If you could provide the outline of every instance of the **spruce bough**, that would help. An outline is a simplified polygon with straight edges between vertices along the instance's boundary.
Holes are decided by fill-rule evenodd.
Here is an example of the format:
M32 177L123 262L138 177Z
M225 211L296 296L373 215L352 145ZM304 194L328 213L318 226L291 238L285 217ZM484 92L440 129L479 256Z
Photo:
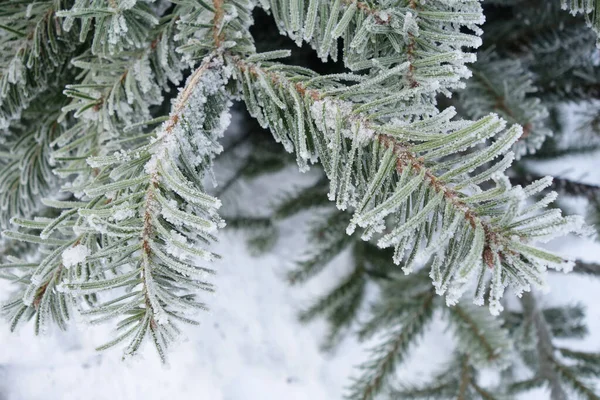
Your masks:
M535 152L550 133L536 123L549 115L536 100L528 103L529 115L517 115L510 109L516 105L504 102L495 115L470 107L472 120L458 119L454 107L438 107L438 98L453 93L487 95L495 56L486 52L489 64L473 65L485 17L478 0L331 0L190 0L172 1L55 0L34 2L8 1L0 14L0 155L0 189L5 255L0 274L14 282L15 295L4 307L13 329L21 322L34 318L36 333L52 323L64 328L74 312L85 315L93 324L117 319L117 333L102 349L125 343L125 354L134 355L149 337L164 360L167 346L178 336L180 323L195 323L194 312L206 307L199 299L201 291L213 291L211 261L217 257L207 247L225 224L219 214L220 200L209 195L204 185L229 122L232 100L242 100L250 113L289 152L293 152L301 172L318 163L328 180L327 197L343 212L339 230L390 251L390 259L406 274L414 274L421 283L412 289L423 302L406 304L406 315L397 315L405 332L383 344L368 374L357 381L355 398L370 398L380 389L383 373L393 367L385 346L396 350L407 347L439 305L439 295L445 295L449 319L472 325L490 317L460 298L470 289L478 306L487 302L493 315L503 310L501 299L507 287L520 295L544 284L547 267L568 272L573 263L539 247L539 243L568 233L585 231L581 218L563 216L558 209L547 209L557 194L537 195L553 182L546 176L526 186L512 185L506 173L514 159ZM322 60L342 58L346 72L326 75L281 61L291 54L288 49L257 53L250 29L255 6L270 12L280 31L298 44L309 43ZM483 391L473 379L464 353L456 361L465 374L458 386ZM491 344L476 335L487 361L505 363ZM309 262L299 276L306 277L317 273ZM515 83L517 92L532 93L530 86ZM509 70L519 77L522 65L512 62ZM497 341L502 342L505 333L498 328Z

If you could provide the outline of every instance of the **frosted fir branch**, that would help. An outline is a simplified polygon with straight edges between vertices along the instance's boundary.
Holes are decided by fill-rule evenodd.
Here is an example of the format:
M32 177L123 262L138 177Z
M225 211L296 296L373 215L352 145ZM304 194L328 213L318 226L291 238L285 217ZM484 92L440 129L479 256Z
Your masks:
M199 257L209 261L214 259L214 255L195 246L198 236L186 226L208 234L221 224L215 214L220 202L204 194L190 182L188 167L201 174L209 167L203 159L221 150L216 141L228 124L227 111L229 104L223 89L224 83L220 63L214 55L205 59L201 65L189 78L176 100L168 119L157 131L155 138L145 152L134 148L130 158L125 158L123 162L136 162L136 156L145 161L143 170L146 174L139 183L141 199L129 219L139 220L141 226L132 226L131 232L124 233L129 241L137 242L133 250L140 264L131 276L124 274L117 284L133 279L140 285L143 308L137 305L130 305L140 310L140 319L136 324L137 328L125 336L133 338L125 354L135 354L148 331L163 361L166 357L165 348L172 341L174 324L181 320L190 321L186 314L196 308L203 308L195 300L187 299L189 289L194 288L211 290L210 285L202 280L202 276L213 271L198 265L192 258ZM93 212L87 222L108 228L105 234L120 237L121 233L100 214ZM215 101L225 110L222 114L206 116L204 106L215 111ZM88 286L84 285L71 285L75 294ZM113 253L123 246L116 243ZM104 184L102 193L112 184ZM126 302L119 310L129 307ZM191 143L184 142L191 139Z
M131 128L152 124L151 108L163 103L162 91L167 90L169 81L176 84L182 79L182 73L188 64L181 62L181 55L175 53L175 41L177 14L181 8L176 7L172 18L165 18L161 24L151 29L149 26L136 36L139 46L127 42L119 53L114 55L96 55L88 53L71 61L80 72L79 79L67 84L63 93L72 99L63 109L63 119L70 122L69 128L51 144L55 147L52 157L59 163L53 172L69 181L64 190L80 195L84 186L96 176L102 166L88 162L87 155L101 156L119 151L123 154L136 140Z
M216 48L233 45L230 40L213 43L215 32L219 31L219 37L235 36L232 31L237 30L236 42L232 50L250 47L248 29L250 14L243 8L248 6L248 1L240 1L233 7L207 7L202 4L184 2L175 6L171 13L150 29L146 29L137 36L137 44L125 43L123 49L113 55L88 55L74 59L73 64L87 73L80 82L68 85L64 93L74 99L65 109L65 113L73 112L79 120L91 124L95 121L100 129L98 141L106 143L99 151L106 153L115 151L119 142L115 140L106 140L105 136L126 136L140 126L152 124L151 108L164 103L163 92L170 91L169 84L178 85L183 78L183 71L194 65ZM61 144L81 137L72 135L62 140Z
M534 207L521 209L522 200L543 190L552 181L543 179L526 188L512 187L502 172L510 163L500 162L500 167L470 178L469 172L505 153L522 134L520 127L514 126L501 135L480 155L474 151L469 161L449 161L440 165L436 159L465 149L496 135L504 129L505 123L492 114L476 122L455 121L457 131L452 131L451 121L444 127L429 123L437 129L449 129L443 134L431 132L421 135L397 122L381 123L371 115L362 114L361 105L351 102L352 95L378 86L380 77L345 87L332 81L333 89L310 87L311 75L289 77L285 70L279 71L277 65L263 66L232 57L229 61L239 69L238 79L244 86L244 94L250 111L263 125L271 128L275 136L289 151L295 149L301 171L309 167L307 162L319 157L331 182L330 199L337 198L337 207L343 210L350 205L357 208L348 230L351 234L356 225L367 227L366 239L383 230L388 216L396 211L393 201L399 204L410 196L421 193L415 200L417 207L405 220L405 225L388 232L378 240L381 247L396 246L395 263L402 263L405 246L413 249L404 270L408 273L418 253L425 223L431 214L435 217L444 204L456 213L454 221L444 219L443 228L449 233L461 226L465 236L460 239L467 245L461 250L469 260L468 264L481 262L493 270L491 312L498 313L501 309L500 300L508 275L519 292L529 289L529 284L543 285L542 274L547 265L559 269L568 268L569 263L561 258L525 244L531 239L544 240L566 231L580 231L582 221L549 213L526 217L546 205L543 200ZM432 271L432 277L441 295L449 290L448 303L454 303L466 289L471 268L463 269L458 277L452 254L447 257L439 252L438 263L433 267L447 269L442 275ZM367 182L353 181L354 168L362 169L364 165L355 161L364 147L372 147L377 155L375 141L381 149L380 155L366 161L372 164ZM396 195L378 201L368 213L364 209L387 183L387 190L394 191L394 185L387 180L393 173L399 180ZM270 117L268 105L257 103L258 99L267 103L273 101L275 109L281 109L293 126L289 139L278 117ZM496 181L496 188L482 193L477 184L490 179ZM452 234L440 234L437 241L445 248ZM428 257L440 246L432 244L420 253ZM494 209L501 207L500 199L509 200L509 212ZM432 118L444 121L453 115L450 110ZM407 240L407 231L418 230L414 243ZM306 145L309 136L315 147L309 151ZM412 88L408 88L405 96L410 100ZM419 205L428 191L429 195L423 206ZM252 91L266 91L261 98ZM520 260L515 254L523 254L527 261ZM453 180L458 176L465 176L466 181ZM304 99L306 111L302 110L302 101L294 96ZM475 234L475 243L466 238ZM350 142L344 151L342 146L346 140ZM483 266L479 276L486 276ZM295 110L295 115L290 114L285 110ZM425 117L422 124L429 128ZM480 278L479 286L486 282Z
M63 241L59 246L50 240L45 242L41 245L46 246L47 253L38 258L39 262L27 262L14 256L5 257L6 264L2 265L2 269L12 270L11 275L7 277L18 289L8 301L2 305L2 313L8 317L11 331L15 331L20 324L32 318L34 319L34 333L38 335L45 332L51 322L65 331L67 322L71 319L71 298L59 291L61 283L69 273L60 262L60 254L65 250L74 245L74 241ZM19 237L20 243L30 243L40 245L35 239L34 235Z
M213 20L215 12L197 4L175 7L187 17L168 19L154 31L143 30L136 39L148 45L140 52L135 42L131 53L77 60L78 66L89 71L89 81L70 86L67 91L75 100L64 112L74 111L75 121L68 119L68 129L50 144L61 147L52 155L61 165L54 170L71 181L62 189L72 192L80 201L47 201L48 206L63 210L58 217L32 221L14 218L19 228L37 233L8 232L4 236L37 244L43 254L50 253L14 279L25 286L9 307L13 326L35 316L36 327L45 325L52 310L52 319L63 328L69 316L65 299L73 299L84 312L90 307L95 324L128 314L117 326L118 336L100 348L106 349L129 339L126 354L136 354L147 335L151 337L164 362L166 346L174 340L179 331L175 323L196 323L187 316L192 310L206 308L195 300L195 292L215 290L203 278L213 270L197 264L198 260L210 261L218 256L197 246L198 242L209 243L215 239L211 232L224 224L216 214L219 201L203 193L201 178L210 169L212 157L222 149L217 142L228 124L230 99L224 88L229 75L212 53L190 78L180 93L166 122L152 135L130 134L144 125L141 121L148 112L148 104L139 96L153 86L159 94L167 80L180 73L180 56L173 57L172 50L175 23L179 29L179 40L188 40L190 34L200 38L200 31L187 15ZM224 24L220 29L227 33L249 24L249 12L241 9L248 3L242 0L222 14ZM101 291L111 291L136 286L142 295L129 298L119 297L101 305L91 296ZM10 259L9 269L20 269L20 261ZM237 11L242 24L232 23L232 17ZM113 88L110 93L98 95L97 89ZM247 46L247 36L239 35L240 45ZM124 137L122 129L128 124L131 131ZM235 44L222 42L223 46L235 49ZM152 64L142 63L152 53ZM123 98L139 109L129 109ZM43 307L37 308L38 294ZM64 309L64 313L54 314L57 309ZM133 3L127 6L125 10L133 10ZM133 114L134 124L126 118ZM213 41L212 30L207 39ZM191 12L199 7L200 14ZM155 118L146 125L158 122ZM143 76L151 70L151 76Z
M0 202L4 205L0 217L0 228L8 228L10 219L16 217L23 217L28 218L41 209L40 197L45 196L56 190L56 186L59 182L52 170L56 163L51 156L51 143L65 131L65 126L58 122L60 114L60 105L64 104L64 100L53 92L45 92L38 95L38 99L31 104L23 113L18 121L13 121L13 125L7 130L4 143L0 144L0 148L4 148L8 151L0 160Z
M164 179L161 175L162 170L160 165L176 154L174 147L178 145L174 135L181 135L177 130L179 124L183 123L184 112L199 112L196 108L198 100L194 96L198 85L219 85L214 75L210 79L203 76L211 68L218 69L220 65L213 55L205 59L200 67L191 75L186 84L178 96L168 120L164 123L153 145L153 154L145 166L145 170L149 175L148 180L149 184L142 207L143 211L143 225L141 235L141 242L143 266L141 277L145 301L152 313L150 324L151 329L156 329L155 322L162 325L168 323L169 318L156 297L152 273L151 259L156 251L153 244L155 232L154 221L154 215L157 211L157 201L155 197L155 188L159 187ZM217 209L221 203L212 201L207 196L206 201L213 204ZM226 125L219 127L222 134ZM194 98L194 104L189 103Z
M167 121L152 135L145 135L143 144L113 155L92 157L88 159L99 171L83 190L82 201L76 202L47 201L49 205L64 210L58 218L39 221L16 221L23 228L43 231L39 235L9 232L4 235L50 247L49 254L18 279L26 284L21 301L15 300L11 309L15 326L21 320L34 316L42 327L49 319L49 313L67 298L76 298L77 305L94 318L95 323L129 315L118 324L119 336L101 348L108 348L129 339L126 355L137 353L147 335L152 338L161 358L166 361L165 349L177 335L179 322L194 323L187 314L206 307L196 301L194 293L199 290L212 291L212 286L203 279L214 271L199 264L199 260L211 261L217 256L197 246L199 241L211 242L214 238L210 232L223 224L216 214L219 202L202 192L201 183L197 182L210 167L210 159L222 148L216 143L228 124L230 100L223 87L227 79L223 74L222 64L213 56L207 59L189 79L186 86L182 89ZM136 288L141 295L128 298L116 298L104 304L83 300L82 296L92 295L102 291L110 292L123 287ZM52 318L62 327L67 318L52 314ZM18 261L14 259L9 268L18 268ZM41 308L35 306L41 292ZM215 114L206 114L204 108L212 110ZM146 143L153 135L154 141ZM134 173L141 170L141 177Z
M159 105L164 101L161 91L168 87L168 83L179 84L183 76L182 72L188 65L181 60L182 56L169 47L177 44L173 41L176 27L177 14L182 8L176 8L172 18L144 34L144 45L128 50L125 56L106 57L98 55L80 57L73 60L74 65L86 73L79 83L70 84L65 87L64 94L72 98L72 102L65 108L65 112L75 111L75 116L90 121L96 121L105 130L109 130L113 136L121 125L134 125L150 119L149 107Z
M414 63L415 59L416 38L418 35L418 25L416 20L412 13L417 10L417 0L409 0L408 4L408 8L412 10L407 12L401 22L403 34L407 40L406 53L409 65L406 77L410 87L415 88L419 86L419 82L416 80L414 75L415 67ZM393 17L384 9L379 9L371 7L370 5L360 1L346 0L342 0L349 8L353 6L362 12L373 17L377 25L391 25L399 22L392 20L398 17Z
M67 1L52 1L48 0L29 4L22 2L12 2L3 5L3 14L0 18L0 50L2 54L0 61L0 116L0 134L4 134L9 126L16 120L20 119L22 111L29 106L35 98L48 88L54 89L54 82L61 82L60 78L67 72L65 67L68 61L76 52L76 36L62 31L60 27L60 20L56 14L59 8L68 3Z
M600 5L597 0L561 0L561 5L564 10L569 10L572 15L583 14L585 17L587 25L597 34L599 38L597 43L597 47L600 47L600 13L598 9Z
M513 147L517 157L530 153L535 153L541 146L547 137L552 135L552 131L547 127L549 112L541 102L539 98L534 96L538 90L533 84L534 76L520 60L507 60L500 58L495 52L489 51L479 52L477 62L469 66L474 75L467 83L465 89L459 92L459 101L462 105L465 114L471 118L479 118L491 112L497 112L502 117L511 123L517 123L523 127L523 133Z
M293 1L288 12L287 0L275 0L270 3L270 9L282 33L286 33L299 44L303 41L310 43L317 51L318 55L324 60L330 57L337 61L337 39L342 38L344 42L344 64L352 70L371 70L374 74L404 62L409 62L409 68L395 77L408 81L410 87L424 86L428 88L427 92L450 94L450 90L462 86L461 79L470 76L470 72L463 64L475 61L472 54L462 51L461 46L476 48L481 45L479 26L484 20L480 3L473 1L449 3L438 1L428 1L410 0L401 5L388 1L372 4L364 1L338 0L324 4L317 0L302 3ZM459 25L471 30L475 35L461 32ZM351 25L355 29L347 29Z
M65 115L74 115L79 121L54 143L60 147L55 153L57 160L64 161L55 172L70 179L74 170L79 176L65 189L77 193L103 166L98 160L111 159L101 157L94 161L82 159L81 154L93 154L103 156L107 154L125 154L132 144L139 140L139 129L161 122L150 116L154 107L164 102L162 92L169 91L169 83L179 84L185 69L197 63L196 57L204 58L214 46L212 22L215 17L215 9L201 4L187 2L175 6L170 15L162 19L160 24L152 29L144 32L144 45L139 48L135 46L110 57L98 56L84 57L74 60L77 66L87 72L83 81L68 86L65 93L73 98L72 103L64 109ZM245 1L240 1L233 7L229 7L223 17L229 25L222 26L222 33L232 36L231 31L236 30L240 33L238 40L240 46L248 46L248 35L241 34L249 24L249 13L243 14L242 8L249 4ZM198 51L197 44L203 49Z
M394 138L387 136L381 135L377 138L383 145L393 150L397 157L397 169L400 174L406 168L412 169L419 174L423 173L424 178L430 181L435 190L443 193L444 197L458 209L463 211L465 219L473 226L481 224L483 228L487 240L492 244L497 244L497 235L493 227L483 221L477 213L461 200L460 193L449 187L446 187L444 183L437 177L404 145L398 142ZM486 260L488 266L493 267L490 263ZM487 248L491 248L490 244Z
M72 30L75 20L81 21L81 29L78 35L83 42L89 33L93 34L91 50L94 55L101 55L110 56L131 47L140 48L144 46L144 39L149 29L158 24L159 20L154 14L146 2L133 0L122 1L108 0L95 0L91 2L86 0L75 0L70 8L59 11L57 15L64 18L63 29L68 32ZM93 22L98 28L92 30L88 28Z

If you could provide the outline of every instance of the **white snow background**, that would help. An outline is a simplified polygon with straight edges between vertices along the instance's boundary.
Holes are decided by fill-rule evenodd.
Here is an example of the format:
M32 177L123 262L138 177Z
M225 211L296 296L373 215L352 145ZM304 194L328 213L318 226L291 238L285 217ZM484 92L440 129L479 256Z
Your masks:
M149 343L138 357L123 362L118 348L99 354L93 349L112 337L112 325L88 326L81 321L73 324L68 332L52 331L42 337L35 337L31 323L12 335L5 320L0 322L0 400L131 400L196 399L219 400L340 400L356 365L365 359L368 346L348 337L333 353L323 353L318 346L326 333L323 321L307 325L297 322L297 312L325 288L333 284L346 265L342 256L335 260L336 265L305 286L289 287L283 278L295 259L301 257L306 242L305 231L309 215L303 214L280 225L280 239L273 250L260 257L252 257L246 248L244 232L225 229L219 233L220 240L213 250L224 257L214 266L218 273L214 280L217 287L216 295L202 297L212 310L199 316L201 326L185 328L187 339L170 349L169 366L163 368ZM585 276L552 273L549 282L551 290L540 299L543 304L581 303L587 306L587 318L590 334L584 340L564 341L573 348L600 351L600 280ZM292 167L250 183L235 184L225 201L225 208L265 211L276 195L313 180L313 173L301 174ZM411 354L410 361L396 373L404 381L421 381L448 360L452 339L443 322L438 319ZM558 161L536 165L541 173L568 177L600 185L599 154ZM600 244L589 239L569 238L552 242L548 245L551 249L588 261L600 261ZM544 400L549 398L548 391L540 390L523 397L528 400ZM10 290L9 284L0 280L0 300L5 300ZM217 170L217 178L223 182L228 173ZM230 130L235 136L240 127L235 122Z

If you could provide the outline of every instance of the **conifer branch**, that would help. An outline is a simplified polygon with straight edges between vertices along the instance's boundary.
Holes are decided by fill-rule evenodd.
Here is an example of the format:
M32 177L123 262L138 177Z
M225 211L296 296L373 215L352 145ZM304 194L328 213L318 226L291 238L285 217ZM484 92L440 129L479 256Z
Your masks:
M74 0L71 7L57 12L58 16L64 18L63 29L67 31L71 31L76 20L80 22L79 39L82 43L91 32L93 36L90 48L93 55L110 57L122 51L143 47L149 30L160 22L154 12L146 2L140 1L117 2L113 0L96 0L91 4L86 0ZM89 29L93 23L95 29Z
M54 82L62 82L61 78L66 72L66 63L75 53L78 46L75 36L61 29L61 20L57 15L58 9L69 5L69 0L47 0L33 3L29 5L25 2L6 2L0 15L0 133L4 133L13 120L19 120L22 111L30 105L31 101L49 87L54 90Z
M228 59L238 70L238 79L244 87L245 98L252 115L274 131L275 137L290 149L295 148L300 169L305 169L311 152L319 156L331 181L330 199L337 198L337 206L343 210L349 205L358 207L348 229L350 234L356 225L371 226L379 232L385 223L382 218L396 211L384 208L394 197L383 198L371 206L371 213L367 213L362 209L381 193L381 185L368 187L359 180L362 166L371 162L370 180L376 179L383 183L391 175L397 177L389 182L389 189L393 190L393 181L408 182L408 175L421 182L422 193L429 193L428 200L414 211L420 218L424 224L428 214L434 211L439 203L453 210L455 217L464 219L465 224L454 222L471 234L480 235L479 247L468 246L457 251L478 258L491 269L499 269L497 277L498 286L493 290L491 306L494 311L500 306L498 299L503 290L499 282L509 275L523 291L532 282L541 283L538 276L540 267L532 267L539 261L562 264L563 260L532 248L523 243L537 229L533 226L523 229L528 234L522 234L515 227L536 221L536 217L525 218L520 212L528 213L532 207L518 212L520 200L516 200L513 210L504 218L485 218L490 209L485 203L491 199L491 195L512 197L508 194L522 191L528 196L539 191L549 184L550 180L542 180L524 189L511 187L507 180L490 172L486 177L495 179L497 188L481 195L469 196L462 192L469 186L453 181L454 171L471 171L504 152L523 132L517 127L510 128L492 145L493 153L480 159L475 151L472 158L478 161L465 168L462 163L454 166L448 162L441 168L429 155L452 154L451 145L446 145L443 136L429 131L430 141L420 134L415 144L410 143L410 128L381 123L359 111L362 106L349 101L355 93L377 83L367 80L346 87L335 82L334 76L329 83L334 89L310 87L312 76L289 72L275 64L264 67L233 56ZM393 261L401 264L405 242L394 237L404 234L397 227L382 237L379 242L384 247L396 245L398 255ZM504 128L504 122L497 120L494 115L471 124L476 132L479 125L486 135L493 136ZM443 268L447 277L436 283L435 271L432 275L440 293L445 293L458 269L453 264L451 255ZM354 160L359 149L370 148L377 154L375 142L381 145L379 160L365 159L359 162ZM276 115L269 115L275 109L282 110L288 120L293 122L290 140ZM568 224L567 220L545 223L541 217L538 225L547 227ZM529 267L515 255L525 253L533 266ZM448 138L470 132L468 128L448 134ZM347 152L340 155L341 145L348 138ZM449 302L453 302L462 289L454 289ZM361 222L369 214L374 214L369 223ZM338 177L338 169L347 172L345 178ZM305 149L307 141L315 144L314 149ZM391 150L392 157L385 158L385 149ZM378 168L383 175L377 179L375 174ZM547 198L533 208L543 207ZM387 168L394 164L395 175ZM354 187L353 197L349 197L350 187ZM287 109L296 111L296 115L288 114ZM419 234L413 247L418 248ZM263 91L267 92L259 97L256 93ZM345 166L339 169L338 162ZM268 104L271 98L275 104ZM508 267L506 261L514 264Z
M542 314L538 310L533 295L528 293L523 296L523 304L530 314L538 336L537 349L539 356L540 376L547 380L550 387L552 400L567 400L567 395L561 384L558 376L553 368L553 345L551 341L551 337L545 321Z
M464 357L461 361L459 392L458 390L457 400L467 400L467 390L471 380L470 371L470 367L468 363L468 357Z
M0 228L7 228L11 218L24 217L31 217L40 207L39 196L47 196L52 190L57 181L52 171L53 163L51 156L51 142L63 132L64 128L58 121L60 111L55 102L59 105L62 99L58 99L52 91L50 97L47 93L39 95L39 100L35 101L23 114L18 124L14 123L5 136L7 152L0 160L0 202L5 210L0 216Z
M600 11L597 9L600 8L600 3L596 0L561 0L562 8L565 9L569 9L572 15L583 14L585 17L587 25L598 35L598 43L600 43Z
M534 296L528 292L522 297L522 302L526 316L531 319L537 335L537 346L538 362L537 362L539 378L543 379L548 383L551 393L552 400L559 400L568 399L568 391L562 386L566 383L579 393L584 395L587 399L598 399L597 395L583 383L579 379L575 377L571 369L558 360L555 355L555 346L552 341L551 333L545 320L543 314L538 308Z
M591 275L598 276L600 275L600 264L596 263L589 263L578 260L575 265L573 272L578 273L587 274Z
M81 120L64 134L61 158L66 161L74 160L79 169L91 180L68 190L83 192L83 202L48 201L47 206L64 210L58 218L47 219L42 223L24 220L21 224L24 228L40 230L45 241L38 241L35 235L7 232L5 236L30 240L43 245L54 245L51 256L17 278L27 283L22 302L14 300L14 324L35 314L38 321L45 321L49 312L66 297L74 299L81 311L95 323L126 315L117 326L120 335L99 349L105 349L130 339L126 354L136 354L147 335L151 337L162 360L166 359L165 347L177 336L176 322L196 323L187 316L191 310L206 308L195 300L194 290L213 290L212 285L204 280L204 275L214 273L211 269L197 265L197 258L211 260L216 256L196 246L197 241L208 242L215 240L210 231L223 223L214 213L220 202L203 193L201 178L210 169L212 157L222 149L216 142L228 123L229 95L225 90L226 79L221 65L214 53L192 74L165 122L155 131L156 139L151 141L152 135L138 135L119 143L117 152L110 154L110 147L90 157L89 153L82 157L64 157L78 144L85 143L92 148L105 140L102 131L112 134L125 124L116 117L111 125L111 112L104 112L91 134L79 131L84 125ZM146 41L149 45L145 50L137 51L123 63L118 61L119 68L160 47L156 42L166 35L174 36L172 19L158 29L155 37ZM130 64L124 72L108 74L113 81L103 88L123 90L120 84L130 96ZM90 299L96 292L125 287L128 294L102 303ZM56 300L45 296L50 286L42 277L55 276L61 271L66 271L53 285L52 293L58 294ZM165 74L151 75L151 85L162 86ZM101 95L101 104L92 98L92 104L99 105L106 111L106 103ZM136 85L147 85L143 77L138 75ZM129 97L136 106L143 102L139 97ZM11 258L10 268L18 268L19 261ZM39 297L46 308L35 307ZM87 82L76 88L86 90ZM95 73L100 70L87 63ZM61 239L47 239L50 234ZM91 72L90 80L99 76ZM172 67L162 62L161 67ZM74 98L86 98L78 94ZM111 107L121 106L114 102ZM63 327L62 320L55 318Z
M491 393L480 386L479 385L475 380L471 380L471 384L476 393L484 400L496 400L497 398Z
M354 383L349 391L348 398L352 399L371 400L381 391L386 381L394 371L396 366L405 357L408 346L421 336L426 325L432 319L435 293L431 291L426 295L422 296L420 300L412 305L411 309L401 320L396 332L390 332L389 338L379 346L373 349L373 358L361 366L363 373Z
M464 210L464 216L473 227L480 222L484 229L486 238L495 239L496 235L488 224L481 222L479 217L474 210L470 209L465 203L460 200L461 196L432 173L425 165L423 160L414 155L408 144L403 143L399 143L396 139L386 132L386 126L379 126L371 121L365 116L358 114L352 116L353 121L366 130L380 133L375 136L375 140L379 141L383 146L392 150L396 156L396 170L400 175L405 168L413 169L418 175L422 173L436 191L443 193L444 197L458 209ZM255 77L267 76L274 85L280 85L289 87L295 90L302 96L310 98L314 101L318 101L328 97L322 92L315 89L309 89L301 82L293 83L284 75L261 69L259 65L248 63L238 58L234 58L234 61L242 73L248 71Z
M517 156L536 152L548 136L552 136L552 131L547 127L549 112L539 99L533 95L539 90L533 84L534 76L520 60L501 59L495 52L487 50L478 54L478 62L468 68L474 73L472 78L468 81L464 90L460 92L459 100L466 115L472 118L480 118L490 112L496 112L502 117L511 123L515 123L523 126L523 133L513 148Z
M153 157L157 160L150 159L149 163L156 163L156 168L153 164L149 169L149 185L144 197L144 203L141 208L143 212L143 225L141 233L141 243L143 268L141 269L140 274L146 306L151 311L150 328L156 329L157 323L156 319L163 311L157 309L160 305L157 299L153 297L151 286L155 283L148 283L153 279L151 260L154 255L151 244L156 233L153 220L156 207L155 190L159 187L161 179L158 167L159 160L170 158L169 148L172 144L173 129L180 123L184 109L187 105L190 97L198 85L204 72L209 68L214 56L206 59L202 64L191 76L180 94L168 121L163 125L163 133L154 144L155 148Z
M498 356L498 351L488 341L486 337L480 332L479 328L473 320L470 315L463 310L461 306L458 305L449 309L451 313L455 313L460 319L462 319L477 339L477 341L481 343L487 354L487 360L491 361Z
M288 11L287 0L270 1L271 11L279 27L299 44L303 41L313 44L320 58L337 60L337 39L342 38L344 42L344 64L353 71L370 69L377 72L382 68L390 69L405 62L409 64L405 71L396 70L395 78L407 79L410 87L426 86L434 93L439 92L449 94L449 89L462 87L461 78L468 77L469 73L463 64L474 61L471 54L462 50L462 46L477 48L482 42L477 36L462 33L458 25L480 34L483 21L480 4L471 0L456 4L447 4L443 2L424 2L412 0L393 5L389 3L372 4L363 1L341 0L326 2L315 0L304 2L304 9ZM436 40L444 41L449 47L438 46ZM436 80L437 86L430 87L431 80ZM433 65L440 65L441 69L435 69ZM443 23L453 21L453 25Z

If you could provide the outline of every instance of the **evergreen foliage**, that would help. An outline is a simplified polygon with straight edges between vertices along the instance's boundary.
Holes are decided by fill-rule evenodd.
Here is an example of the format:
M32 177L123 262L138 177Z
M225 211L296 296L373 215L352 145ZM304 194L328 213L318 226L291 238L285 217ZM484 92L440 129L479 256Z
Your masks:
M585 131L598 131L597 104L590 102L600 87L593 30L600 31L596 1L444 0L193 0L163 1L129 0L7 1L0 12L0 225L5 228L0 276L13 281L14 295L3 307L12 329L33 318L36 334L54 324L64 329L75 312L97 324L116 319L116 334L99 349L125 344L125 355L134 355L148 338L164 360L183 323L196 324L195 311L205 309L200 292L213 290L211 261L218 257L208 247L224 224L251 230L250 242L258 252L269 250L277 236L277 222L309 208L317 217L310 231L311 248L288 277L293 285L316 277L340 254L349 250L353 262L347 276L300 314L304 322L324 315L331 327L323 347L332 349L346 333L358 330L359 339L376 342L347 392L348 398L483 399L505 398L541 385L549 386L553 399L598 398L593 385L600 359L597 354L574 351L557 345L555 338L584 336L583 310L577 306L544 310L529 291L544 286L548 269L598 274L598 266L553 254L539 244L570 233L589 233L581 217L563 216L559 207L548 208L560 193L588 198L592 224L600 213L599 189L592 185L540 176L527 169L527 160L573 154L590 149L562 139L558 110L567 101L588 103L591 117ZM232 102L242 100L249 114L280 143L303 172L316 167L322 176L314 185L285 197L268 216L219 216L220 197L236 179L255 177L287 166L291 158L269 140L238 141L254 149L231 180L215 190L206 187L216 156L225 151L219 142L229 124ZM394 373L436 317L446 321L455 339L454 359L424 386L394 381ZM291 50L259 42L251 30L255 8L268 12L280 33L337 67L333 72L299 65ZM481 368L504 370L498 388L483 388L479 378ZM521 299L522 306L495 318L507 305L502 296L508 287ZM533 375L524 381L515 369L521 362ZM366 293L376 286L378 298L369 308ZM467 292L476 305L461 297Z

